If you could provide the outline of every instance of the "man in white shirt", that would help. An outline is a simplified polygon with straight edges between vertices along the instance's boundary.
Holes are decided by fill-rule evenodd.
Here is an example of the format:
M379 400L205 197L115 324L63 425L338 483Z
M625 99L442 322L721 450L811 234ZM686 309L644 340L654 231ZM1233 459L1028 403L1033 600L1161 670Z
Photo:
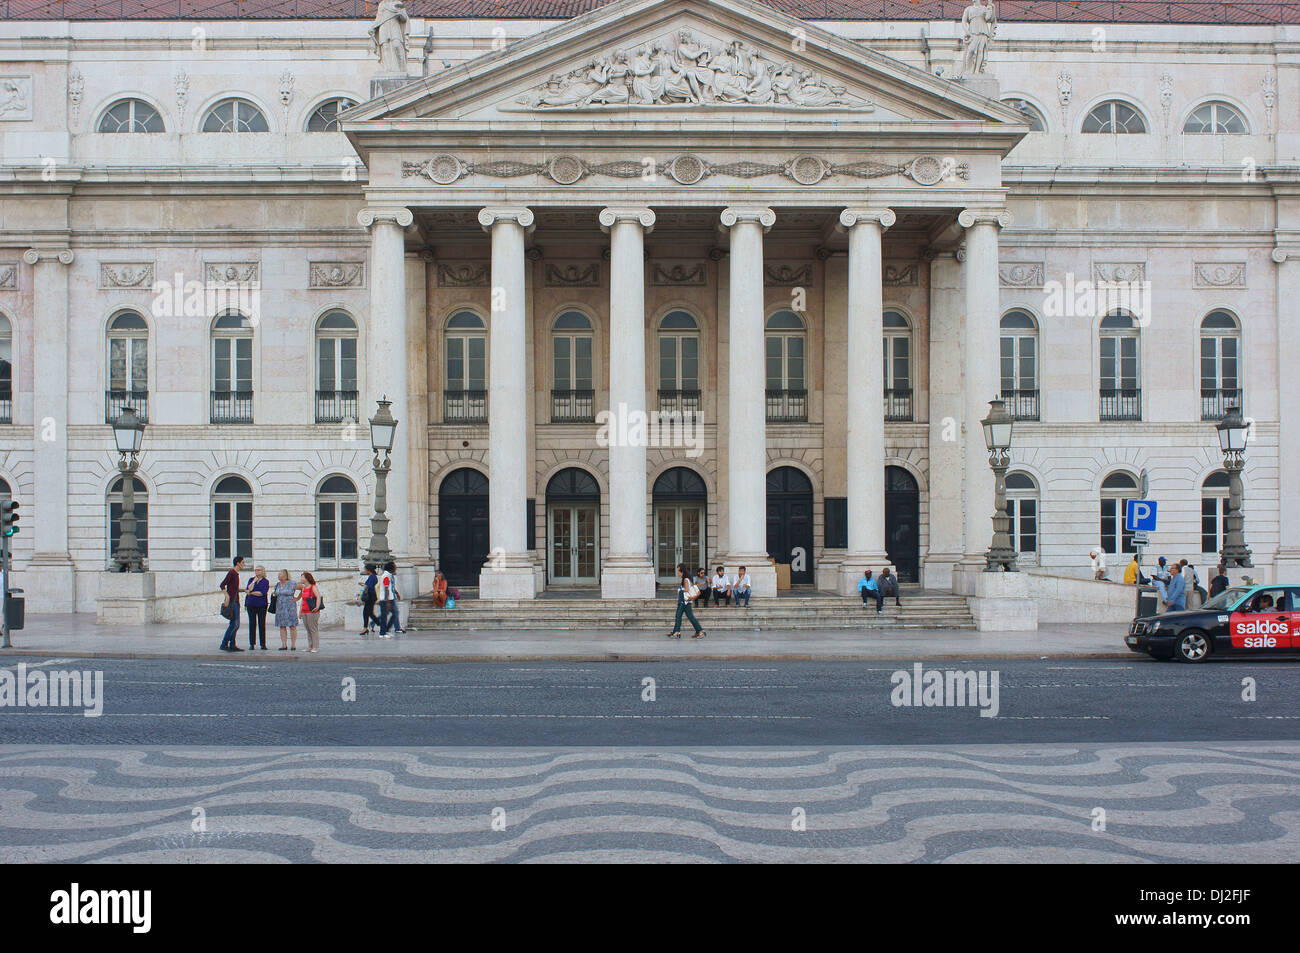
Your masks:
M733 580L731 590L734 601L734 605L739 606L742 600L748 608L751 592L751 581L745 566L740 566L737 577Z
M723 566L717 566L715 574L710 580L710 587L714 606L722 603L731 604L731 578L726 574Z
M1104 580L1106 569L1104 556L1098 549L1094 549L1089 552L1094 580Z
M396 628L395 601L395 575L396 567L395 562L390 561L385 564L377 586L380 609L380 626L379 639L393 639L390 629Z

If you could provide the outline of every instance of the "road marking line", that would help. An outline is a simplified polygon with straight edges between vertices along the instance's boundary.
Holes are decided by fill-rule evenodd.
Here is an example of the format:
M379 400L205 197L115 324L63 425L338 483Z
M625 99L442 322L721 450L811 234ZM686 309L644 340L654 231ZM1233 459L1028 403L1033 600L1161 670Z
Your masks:
M674 719L734 720L814 720L813 716L686 714L637 715L633 714L503 714L373 713L330 714L314 713L258 713L258 720L281 718L324 719L342 718L437 719L580 719L614 720L635 719L641 720ZM106 712L100 717L147 718L230 718L229 713L204 713ZM46 710L42 711L13 711L5 713L17 716L84 717L81 711L70 712Z

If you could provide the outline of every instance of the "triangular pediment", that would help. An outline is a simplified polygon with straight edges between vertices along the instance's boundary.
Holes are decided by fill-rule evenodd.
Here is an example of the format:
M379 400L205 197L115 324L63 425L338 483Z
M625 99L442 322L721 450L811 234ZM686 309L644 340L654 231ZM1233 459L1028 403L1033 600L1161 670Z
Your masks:
M620 0L427 78L410 83L347 112L344 128L363 151L364 130L445 121L530 123L557 120L710 123L766 120L873 123L958 123L1023 126L1024 118L1007 106L863 46L749 0Z

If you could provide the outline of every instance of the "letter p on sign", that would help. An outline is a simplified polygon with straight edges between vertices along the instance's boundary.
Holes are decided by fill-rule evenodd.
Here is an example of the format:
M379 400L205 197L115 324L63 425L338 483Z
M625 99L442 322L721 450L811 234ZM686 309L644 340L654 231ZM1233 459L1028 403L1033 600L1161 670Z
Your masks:
M1125 520L1127 530L1131 532L1155 532L1157 519L1157 503L1153 500L1127 500Z

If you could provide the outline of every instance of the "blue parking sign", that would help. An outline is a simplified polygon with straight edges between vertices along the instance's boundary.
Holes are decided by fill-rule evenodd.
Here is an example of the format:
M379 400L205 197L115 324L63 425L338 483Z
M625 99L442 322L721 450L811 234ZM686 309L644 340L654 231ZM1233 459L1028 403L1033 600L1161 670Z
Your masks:
M1153 500L1141 500L1129 499L1127 503L1125 515L1126 530L1130 532L1155 532L1157 521L1157 502Z

